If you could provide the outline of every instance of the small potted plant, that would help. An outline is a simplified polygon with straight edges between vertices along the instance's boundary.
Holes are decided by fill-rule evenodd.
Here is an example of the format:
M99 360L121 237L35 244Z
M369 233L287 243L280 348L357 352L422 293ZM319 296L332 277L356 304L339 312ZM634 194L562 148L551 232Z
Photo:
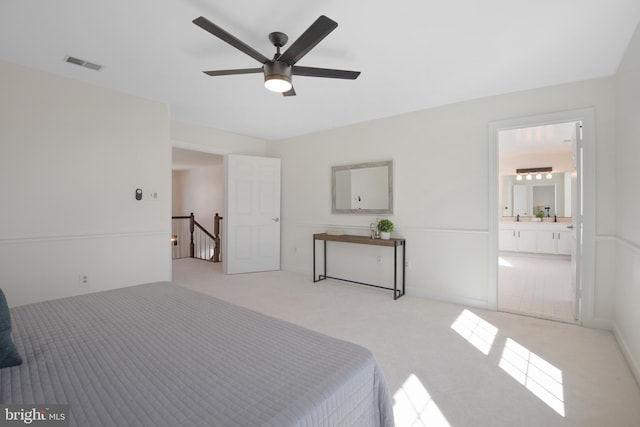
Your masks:
M380 233L380 235L381 239L386 240L390 239L390 235L391 233L394 229L394 224L388 219L383 219L378 222L377 228Z

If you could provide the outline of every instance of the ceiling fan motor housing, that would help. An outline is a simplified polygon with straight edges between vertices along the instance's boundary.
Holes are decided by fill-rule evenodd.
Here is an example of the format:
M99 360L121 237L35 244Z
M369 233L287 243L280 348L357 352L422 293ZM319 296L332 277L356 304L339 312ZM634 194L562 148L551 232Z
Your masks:
M266 85L269 80L284 80L290 84L291 84L292 66L286 63L275 60L277 61L268 62L264 64L264 80Z

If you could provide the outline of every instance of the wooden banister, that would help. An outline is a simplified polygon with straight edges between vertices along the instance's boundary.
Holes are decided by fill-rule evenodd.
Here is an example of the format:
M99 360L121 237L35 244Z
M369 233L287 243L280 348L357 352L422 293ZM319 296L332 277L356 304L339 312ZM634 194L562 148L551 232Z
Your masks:
M179 241L187 241L186 220L188 220L188 229L189 237L188 250L190 258L204 259L215 262L220 262L221 247L220 228L220 221L222 218L216 213L214 220L214 227L215 231L213 234L203 227L195 218L194 212L187 216L172 216L172 220L184 220L183 237L178 234L172 235L172 245L179 246ZM179 247L176 252L180 253ZM203 252L207 253L205 258ZM186 244L184 247L186 252ZM177 257L181 257L179 254Z
M221 243L220 232L220 223L223 218L217 212L214 217L214 236L213 238L215 242L213 260L213 262L220 262L220 247Z

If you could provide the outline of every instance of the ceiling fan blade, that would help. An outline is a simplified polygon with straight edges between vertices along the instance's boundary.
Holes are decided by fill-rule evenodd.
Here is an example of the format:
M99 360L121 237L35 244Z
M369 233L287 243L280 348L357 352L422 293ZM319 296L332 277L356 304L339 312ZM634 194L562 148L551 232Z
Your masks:
M292 71L294 75L303 76L318 77L331 78L346 79L355 80L362 72L356 71L340 70L320 68L309 67L293 66Z
M321 41L339 25L335 22L326 16L322 15L277 59L290 65L294 65L296 63Z
M217 76L232 75L241 74L262 73L264 68L250 68L248 69L237 69L223 70L205 71L202 72L210 76Z
M285 92L283 92L283 96L296 96L296 93L294 88L292 87L289 91Z
M202 16L201 16L191 21L195 24L205 30L234 47L255 59L263 64L269 61L269 59L260 53L223 29Z

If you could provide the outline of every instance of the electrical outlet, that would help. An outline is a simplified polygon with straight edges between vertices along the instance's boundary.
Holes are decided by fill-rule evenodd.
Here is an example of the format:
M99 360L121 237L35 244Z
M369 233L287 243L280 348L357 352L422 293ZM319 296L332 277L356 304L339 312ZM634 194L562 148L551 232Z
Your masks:
M88 277L87 275L81 274L79 276L79 287L87 287L89 286Z
M411 261L409 260L405 260L405 268L407 269L411 269Z

